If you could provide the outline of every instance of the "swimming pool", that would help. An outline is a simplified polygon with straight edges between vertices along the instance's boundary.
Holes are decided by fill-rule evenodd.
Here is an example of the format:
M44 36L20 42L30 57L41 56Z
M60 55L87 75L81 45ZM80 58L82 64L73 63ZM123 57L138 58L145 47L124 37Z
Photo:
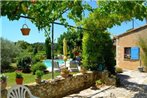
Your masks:
M52 60L50 59L46 59L48 60L44 60L43 62L47 67L48 68L52 68ZM59 63L59 65L60 67L63 63L64 65L64 60L60 59L55 59L57 60L53 60Z

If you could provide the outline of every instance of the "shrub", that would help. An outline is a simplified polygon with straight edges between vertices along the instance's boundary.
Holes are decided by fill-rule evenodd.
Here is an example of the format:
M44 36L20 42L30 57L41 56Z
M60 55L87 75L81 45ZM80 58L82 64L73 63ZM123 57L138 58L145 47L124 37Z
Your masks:
M7 81L7 76L3 74L1 74L0 77L0 82L4 83L5 82Z
M43 75L44 74L43 71L37 70L35 73L35 74L37 78L41 78Z
M33 50L33 55L35 55L39 52L38 51L36 46Z
M46 66L41 62L39 62L31 66L31 69L32 71L34 75L36 71L39 70L43 71L46 70Z
M96 80L96 84L99 85L103 84L103 81L99 79L100 80Z
M82 48L83 49L82 56L83 57L82 62L83 60L83 66L88 69L93 70L99 70L98 65L101 64L105 65L105 66L109 71L110 72L113 74L115 74L115 68L114 70L115 62L113 48L113 43L109 33L107 32L103 32L97 31L99 32L84 32Z
M34 64L38 62L40 62L40 57L38 56L34 56L32 59L32 63Z
M51 42L50 38L46 38L45 41L45 47L46 55L47 59L51 59Z
M122 68L116 67L115 72L118 73L122 73L123 72Z
M18 72L16 72L16 78L23 78L22 73Z
M12 58L12 63L16 63L17 62L17 58Z
M20 48L18 47L12 42L8 40L1 38L0 37L1 45L1 52L2 50L1 55L1 60L0 58L1 66L1 71L4 71L10 68L10 65L12 61L12 59L16 57L20 52Z
M144 38L139 38L139 42L138 43L142 51L141 52L141 56L140 54L141 58L141 59L143 62L144 67L147 69L147 43L146 45L147 41L147 37L146 39ZM147 70L146 69L146 71L147 71Z
M32 61L30 56L26 56L26 57L19 58L17 64L18 69L23 69L21 70L25 73L30 73L31 72L30 67L31 61Z
M65 68L61 68L61 72L66 73L64 74L69 74L69 72L68 67L63 67Z

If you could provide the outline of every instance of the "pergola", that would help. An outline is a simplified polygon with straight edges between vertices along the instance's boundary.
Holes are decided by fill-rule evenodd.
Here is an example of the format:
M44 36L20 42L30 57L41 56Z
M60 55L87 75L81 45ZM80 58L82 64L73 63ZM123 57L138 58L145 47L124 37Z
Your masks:
M52 22L51 25L52 23L51 27L52 27L51 31L52 29L52 33L51 36L52 34L51 40L52 38L51 47L51 52L52 66L52 79L54 79L54 24L61 25L61 26L65 26L65 24L57 22ZM93 31L94 30L86 29L84 28L71 25L68 24L67 26L73 28L85 30L89 31ZM24 16L19 16L22 18L32 19L32 20L35 18ZM44 29L46 33L49 32L45 29ZM49 35L48 36L49 38Z

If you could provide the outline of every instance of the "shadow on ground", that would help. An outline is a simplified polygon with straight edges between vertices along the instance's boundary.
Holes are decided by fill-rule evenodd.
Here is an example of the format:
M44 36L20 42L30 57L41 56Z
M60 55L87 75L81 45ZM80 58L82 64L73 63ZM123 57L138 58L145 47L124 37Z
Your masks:
M129 81L130 78L132 78L128 75L120 74L116 75L119 77L120 81L120 87L118 88L123 88L130 91L130 92L134 92L133 95L135 92L135 95L129 97L132 98L147 98L147 82L146 84L142 84L136 83L139 81L133 82ZM99 91L91 95L87 96L81 95L83 96L77 95L68 96L68 98L93 98L94 96L104 92L104 93L108 91L106 90L110 90L113 89L113 86L111 86L107 88ZM115 92L113 93L114 92L110 93L111 94L105 97L95 97L98 98L117 98L117 95L116 97ZM93 90L97 90L99 89L93 88L90 89Z
M131 98L147 98L147 83L146 85L144 84L140 84L135 82L131 82L127 80L130 78L128 75L124 75L120 74L118 76L120 79L121 87L122 87L128 90L135 92L138 92Z

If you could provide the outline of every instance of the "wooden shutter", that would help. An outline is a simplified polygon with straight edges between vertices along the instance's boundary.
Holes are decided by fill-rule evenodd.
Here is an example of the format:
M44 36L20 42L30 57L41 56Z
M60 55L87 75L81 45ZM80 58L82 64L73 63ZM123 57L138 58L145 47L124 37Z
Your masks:
M139 47L131 47L131 60L139 60L139 54L140 50L139 52Z

